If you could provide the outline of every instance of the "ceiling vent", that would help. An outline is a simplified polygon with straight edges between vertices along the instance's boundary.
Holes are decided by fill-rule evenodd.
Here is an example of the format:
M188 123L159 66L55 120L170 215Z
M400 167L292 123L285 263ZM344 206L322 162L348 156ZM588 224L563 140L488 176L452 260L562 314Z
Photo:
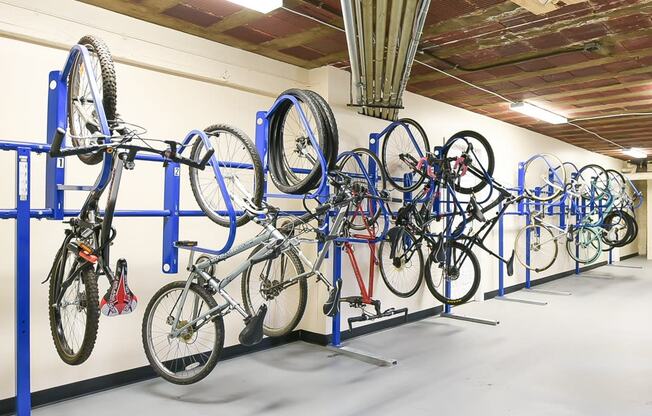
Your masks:
M426 18L430 0L341 0L348 49L351 65L351 105L360 107L360 113L374 117L390 120L397 120L398 111L402 106L402 96L407 84L419 41Z

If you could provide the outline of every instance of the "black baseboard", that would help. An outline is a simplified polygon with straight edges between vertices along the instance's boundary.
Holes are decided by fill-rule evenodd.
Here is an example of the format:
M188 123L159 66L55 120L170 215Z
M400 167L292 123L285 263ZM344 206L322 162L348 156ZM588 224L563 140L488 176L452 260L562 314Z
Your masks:
M34 408L94 393L158 377L148 365L136 368L38 391L32 393L32 407ZM252 347L246 347L238 344L224 348L221 360L233 358L297 341L299 340L320 345L328 345L331 340L331 334L320 334L304 330L300 330L279 338L266 338L260 343ZM380 320L367 325L341 331L341 340L345 340L386 329L421 320L440 314L443 310L443 305L411 313L405 317L401 316ZM0 416L11 414L15 413L15 398L0 399ZM538 285L572 275L576 272L571 270L531 281L532 286ZM505 294L515 292L525 287L525 283L521 283L505 288ZM604 261L580 269L583 272L608 264ZM492 299L498 295L499 291L495 290L485 293L485 299ZM623 260L638 256L638 252L620 258ZM342 324L347 325L344 320Z
M620 261L626 260L631 258L639 256L639 253L637 252L631 254L623 256L620 259Z

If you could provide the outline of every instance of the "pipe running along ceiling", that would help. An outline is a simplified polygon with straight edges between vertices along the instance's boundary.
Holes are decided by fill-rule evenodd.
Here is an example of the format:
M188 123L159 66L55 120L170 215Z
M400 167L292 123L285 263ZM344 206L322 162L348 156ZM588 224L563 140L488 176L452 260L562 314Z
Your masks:
M431 0L341 0L342 14L344 23L351 70L351 105L360 107L359 113L387 120L397 120L398 111L402 106L402 96L406 87Z

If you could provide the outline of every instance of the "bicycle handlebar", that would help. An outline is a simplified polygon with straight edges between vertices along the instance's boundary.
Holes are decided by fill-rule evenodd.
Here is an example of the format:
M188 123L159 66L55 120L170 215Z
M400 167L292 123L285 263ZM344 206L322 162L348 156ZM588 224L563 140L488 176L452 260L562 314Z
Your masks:
M164 150L160 150L151 148L121 143L93 145L80 148L75 148L63 149L61 148L65 135L65 130L61 128L57 128L53 140L49 154L52 157L65 157L91 153L99 151L107 151L109 148L114 149L116 148L129 150L133 152L133 158L138 151L153 153L159 155L165 160L181 163L197 169L203 170L214 154L214 149L210 149L199 162L193 160L179 155L176 151L176 142L168 142L169 148Z

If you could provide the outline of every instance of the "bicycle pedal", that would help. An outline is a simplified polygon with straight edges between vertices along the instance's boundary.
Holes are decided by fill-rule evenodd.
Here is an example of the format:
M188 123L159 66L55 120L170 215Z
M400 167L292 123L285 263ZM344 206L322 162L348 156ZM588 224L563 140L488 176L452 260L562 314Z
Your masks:
M245 346L252 346L257 344L263 339L263 327L264 321L267 311L267 306L263 303L260 307L257 313L248 319L244 328L239 335L239 342Z

